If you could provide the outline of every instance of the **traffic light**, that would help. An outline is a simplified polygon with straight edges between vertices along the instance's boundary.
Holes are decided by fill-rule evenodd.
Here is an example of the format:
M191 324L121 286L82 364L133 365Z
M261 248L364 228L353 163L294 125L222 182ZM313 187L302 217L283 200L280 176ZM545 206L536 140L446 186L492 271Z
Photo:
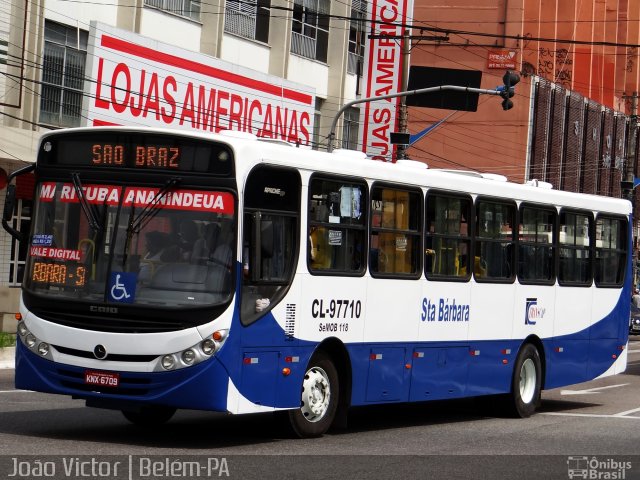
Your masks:
M513 106L513 102L509 99L514 96L515 92L515 86L520 80L520 76L516 73L508 70L503 77L503 81L504 85L499 95L504 99L502 103L502 107L504 111L511 109Z

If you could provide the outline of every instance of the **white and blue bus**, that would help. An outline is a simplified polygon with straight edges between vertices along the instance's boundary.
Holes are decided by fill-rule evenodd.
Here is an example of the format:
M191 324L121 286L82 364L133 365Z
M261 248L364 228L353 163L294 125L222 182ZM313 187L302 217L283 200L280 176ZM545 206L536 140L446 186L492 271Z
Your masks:
M85 399L88 406L121 410L133 423L151 425L169 420L177 409L199 409L237 414L282 410L299 437L321 436L333 424L344 424L348 407L398 402L411 402L494 395L506 412L523 418L532 414L540 402L541 391L623 372L626 367L631 288L631 203L625 200L556 191L535 182L517 185L495 175L429 169L419 162L377 163L354 151L319 152L230 132L210 135L156 129L105 127L51 132L42 136L35 164L12 175L35 172L35 199L30 232L19 232L9 225L14 188L9 186L3 225L28 245L18 325L15 387Z

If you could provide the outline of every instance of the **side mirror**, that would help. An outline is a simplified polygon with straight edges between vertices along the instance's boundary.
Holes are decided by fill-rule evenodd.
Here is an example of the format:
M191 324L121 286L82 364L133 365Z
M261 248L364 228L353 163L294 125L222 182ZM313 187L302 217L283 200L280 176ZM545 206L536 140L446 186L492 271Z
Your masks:
M2 226L11 236L20 242L24 240L24 234L12 227L9 223L13 217L13 213L16 203L16 185L11 183L14 177L29 173L35 169L35 162L10 174L7 179L8 183L5 202L2 219Z
M16 193L16 185L14 184L7 185L7 189L2 220L4 222L8 222L12 219L13 213L15 207Z

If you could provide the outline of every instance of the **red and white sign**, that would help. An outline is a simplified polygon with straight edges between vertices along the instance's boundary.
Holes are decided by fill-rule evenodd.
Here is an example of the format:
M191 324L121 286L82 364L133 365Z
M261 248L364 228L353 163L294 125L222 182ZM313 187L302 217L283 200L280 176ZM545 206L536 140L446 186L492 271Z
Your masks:
M365 51L365 65L364 84L365 88L362 97L381 96L401 92L401 84L403 63L402 52L404 42L402 38L408 16L413 10L413 0L374 0L368 4L367 18L373 27L374 38L368 38ZM360 109L361 141L363 151L374 159L384 161L395 161L393 147L390 142L390 133L397 130L397 117L399 110L400 98L388 99L365 103Z
M516 69L516 65L517 51L513 50L490 50L488 53L488 58L487 69Z
M160 188L139 187L126 187L122 201L123 207L144 207L155 202L157 208L176 210L202 211L215 212L230 215L234 213L234 200L232 194L227 192L192 190L181 189L168 191L164 195L157 199ZM89 204L114 206L119 205L122 192L122 188L110 185L83 185L82 188L85 198ZM40 188L40 201L49 202L57 198L60 203L75 203L79 201L74 185L67 183L58 185L52 182L44 182Z
M229 129L252 133L259 136L296 142L307 145L311 140L315 107L315 93L312 88L236 65L202 54L185 50L100 23L92 24L87 69L93 81L85 82L89 91L85 98L86 119L89 125L138 125L175 128L211 132Z

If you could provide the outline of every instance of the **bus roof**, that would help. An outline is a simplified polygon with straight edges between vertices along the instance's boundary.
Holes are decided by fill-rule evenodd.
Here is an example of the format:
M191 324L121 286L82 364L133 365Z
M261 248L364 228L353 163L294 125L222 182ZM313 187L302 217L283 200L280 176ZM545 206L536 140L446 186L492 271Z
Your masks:
M365 178L369 180L403 184L408 186L432 188L535 203L549 203L566 207L628 215L632 212L632 203L624 199L588 194L554 190L545 182L530 181L524 184L509 182L501 175L460 170L440 169L429 169L425 163L411 160L394 163L370 160L363 152L339 149L331 153L313 150L308 147L300 147L280 140L260 139L252 134L233 131L224 131L218 134L147 127L132 127L110 126L106 127L84 127L52 131L42 135L41 142L51 136L82 132L113 131L144 132L182 136L226 143L236 152L236 171L240 177L256 162L243 163L237 159L247 155L259 162L294 167L310 172L321 172Z

